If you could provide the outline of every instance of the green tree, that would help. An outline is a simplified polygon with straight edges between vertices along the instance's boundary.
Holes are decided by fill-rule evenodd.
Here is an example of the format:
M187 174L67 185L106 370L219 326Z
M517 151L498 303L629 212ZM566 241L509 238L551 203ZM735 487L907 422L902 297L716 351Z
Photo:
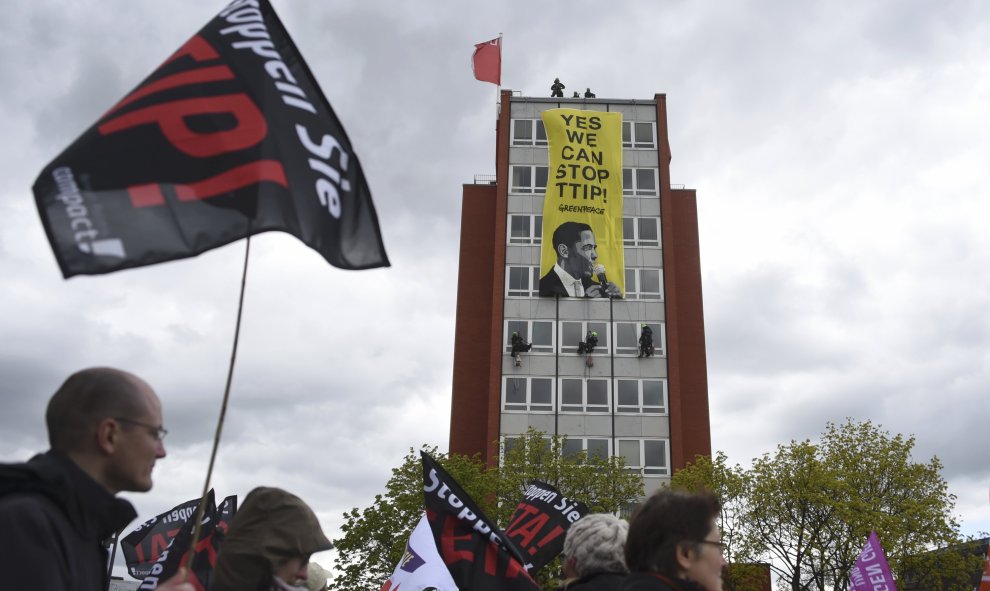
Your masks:
M831 523L836 517L837 508L832 501L835 483L829 468L817 457L817 447L809 441L798 442L792 441L788 446L778 446L776 453L756 459L750 472L753 484L745 519L749 530L745 544L750 555L763 557L771 564L771 568L792 591L802 591L814 588L814 566L830 541Z
M671 487L695 492L706 490L716 495L720 503L720 512L717 519L722 541L726 546L725 556L729 564L724 579L725 588L734 591L758 591L763 589L766 580L767 566L753 563L753 557L746 554L745 536L747 532L745 518L751 483L750 475L739 465L729 466L726 454L718 450L714 458L701 455L697 456L694 462L675 472L672 477Z
M942 581L937 588L948 589L957 586L953 581L966 580L962 588L969 588L967 570L979 569L978 565L957 552L928 552L936 548L943 548L960 542L959 525L952 513L956 497L948 492L947 484L941 476L942 464L936 456L926 463L913 462L910 455L915 443L914 436L892 435L869 421L859 422L848 421L842 425L828 424L820 442L821 455L832 468L838 483L835 487L840 516L833 524L833 545L822 555L822 578L825 584L838 591L848 590L849 572L871 529L876 531L887 554L894 576L903 581L910 572L914 578Z
M537 479L552 484L569 498L586 502L592 512L614 512L643 496L643 486L638 474L626 470L620 458L591 458L584 453L566 456L561 453L566 437L550 436L531 430L502 453L502 463L489 469L478 458L438 453L436 448L425 448L462 486L488 516L502 527L506 526L530 480ZM422 471L419 453L411 449L400 466L394 468L384 493L376 496L372 505L362 510L354 509L344 514L343 536L333 542L337 550L334 564L339 574L331 584L331 589L342 591L361 590L378 591L403 554L408 537L423 512ZM537 582L549 589L560 572L559 560L538 573Z
M850 419L840 425L829 423L819 442L803 441L778 446L776 452L756 459L748 473L751 483L743 519L745 555L767 560L783 585L792 591L843 591L848 589L848 575L871 530L875 530L887 554L895 580L904 581L909 575L913 580L940 581L948 587L968 577L967 569L979 568L968 560L929 552L961 541L958 524L952 514L956 502L941 475L941 463L936 457L923 464L911 459L915 438L889 434L869 421L857 422Z

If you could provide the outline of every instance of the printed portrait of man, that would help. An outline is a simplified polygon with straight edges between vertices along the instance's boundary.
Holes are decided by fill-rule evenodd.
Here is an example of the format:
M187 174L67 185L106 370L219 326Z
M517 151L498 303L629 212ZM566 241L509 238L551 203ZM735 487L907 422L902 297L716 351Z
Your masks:
M597 263L598 255L598 248L593 230L589 225L581 222L567 221L558 226L552 235L552 245L557 258L553 268L540 279L539 290L540 296L583 297L593 298L622 297L621 291L615 283L606 281L603 286L601 282L605 277L605 268ZM595 282L592 278L597 278L600 282Z

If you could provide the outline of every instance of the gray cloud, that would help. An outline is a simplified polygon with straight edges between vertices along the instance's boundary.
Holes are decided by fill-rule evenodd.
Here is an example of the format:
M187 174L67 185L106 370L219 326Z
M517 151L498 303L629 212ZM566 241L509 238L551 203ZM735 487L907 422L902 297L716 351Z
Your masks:
M989 327L984 312L990 291L986 153L989 8L969 2L878 1L855 6L758 1L712 6L686 2L610 7L511 2L482 7L449 1L400 5L378 0L311 5L278 1L275 6L350 135L373 190L393 268L357 273L332 269L292 237L273 233L254 238L238 364L214 484L220 494L244 494L258 484L283 485L309 501L332 532L346 509L368 505L410 446L447 443L461 187L475 174L494 172L495 88L470 77L472 45L504 32L504 86L532 96L545 96L555 75L575 91L590 87L601 97L644 98L667 93L674 181L698 189L714 447L742 464L788 440L817 436L828 420L871 419L892 431L917 435L916 459L941 458L966 531L990 530L986 485L990 475L974 442L985 430ZM71 371L91 364L122 366L148 379L165 402L169 454L156 469L155 490L131 496L144 518L199 494L230 353L244 244L239 242L189 260L99 277L61 280L29 194L39 170L191 35L218 9L187 0L146 5L40 0L10 9L0 28L0 49L13 58L0 62L0 104L7 122L0 180L0 376L0 460L19 461L46 445L41 414L50 394Z

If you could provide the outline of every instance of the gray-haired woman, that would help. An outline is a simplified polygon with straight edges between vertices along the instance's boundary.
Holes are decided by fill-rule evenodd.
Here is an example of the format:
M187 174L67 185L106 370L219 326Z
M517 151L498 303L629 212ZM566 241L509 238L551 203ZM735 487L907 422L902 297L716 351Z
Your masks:
M564 573L569 581L560 588L569 591L616 591L627 573L623 552L629 525L626 521L609 514L591 514L580 519L571 526L566 535L563 552L565 558L564 565Z

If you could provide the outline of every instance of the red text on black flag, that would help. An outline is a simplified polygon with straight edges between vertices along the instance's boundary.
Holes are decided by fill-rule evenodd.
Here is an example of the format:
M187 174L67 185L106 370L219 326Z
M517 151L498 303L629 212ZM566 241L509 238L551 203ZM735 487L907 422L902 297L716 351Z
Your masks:
M233 72L225 65L197 65L219 61L221 56L202 37L194 36L165 62L183 64L192 61L189 68L144 84L114 106L97 128L102 136L126 131L138 126L155 125L171 146L190 157L207 158L252 147L264 139L268 131L266 118L245 92L204 96L199 92L195 98L169 99L117 114L122 108L135 102L179 87L200 85L234 78ZM212 197L263 181L272 181L286 188L288 184L282 164L276 160L258 160L242 164L200 181L175 186L176 196L181 202ZM134 207L164 205L164 197L160 183L127 187ZM196 117L206 115L234 120L233 128L200 132L190 126Z

